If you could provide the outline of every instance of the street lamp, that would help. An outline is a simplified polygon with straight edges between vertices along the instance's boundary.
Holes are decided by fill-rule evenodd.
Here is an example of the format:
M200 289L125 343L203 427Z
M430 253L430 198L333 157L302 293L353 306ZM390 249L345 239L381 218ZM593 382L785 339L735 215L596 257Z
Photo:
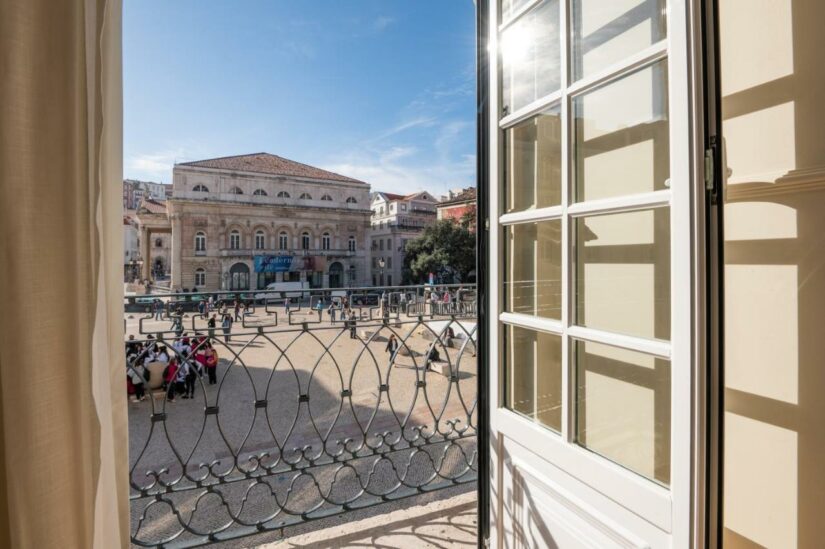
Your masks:
M379 258L378 264L380 268L380 285L383 286L384 284L384 273L385 261L383 257Z

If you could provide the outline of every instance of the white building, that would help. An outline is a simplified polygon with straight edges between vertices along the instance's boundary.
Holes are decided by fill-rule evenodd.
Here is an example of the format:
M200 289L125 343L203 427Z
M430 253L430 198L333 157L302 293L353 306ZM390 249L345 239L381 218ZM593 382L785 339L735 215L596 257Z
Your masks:
M407 241L418 237L425 228L435 223L437 200L430 193L423 191L407 195L401 195L383 192L374 193L371 203L372 215L370 233L370 250L371 254L370 265L371 280L373 285L384 286L399 285L403 283L402 277L404 252Z

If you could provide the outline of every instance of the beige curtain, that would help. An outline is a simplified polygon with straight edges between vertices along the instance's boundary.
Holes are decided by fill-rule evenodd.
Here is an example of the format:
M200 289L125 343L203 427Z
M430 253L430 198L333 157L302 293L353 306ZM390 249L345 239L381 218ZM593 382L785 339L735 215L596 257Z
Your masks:
M127 547L129 534L127 432L122 332L122 145L121 0L0 0L0 547L45 548Z

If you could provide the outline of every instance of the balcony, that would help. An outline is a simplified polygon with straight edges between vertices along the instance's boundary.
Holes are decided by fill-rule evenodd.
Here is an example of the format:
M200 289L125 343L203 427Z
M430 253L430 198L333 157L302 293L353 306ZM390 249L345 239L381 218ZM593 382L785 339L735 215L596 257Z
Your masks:
M322 539L339 539L341 544L389 536L416 537L431 528L450 529L455 538L467 540L474 499L477 464L476 424L475 292L465 285L450 304L430 306L423 287L407 287L405 300L397 289L366 288L348 290L347 303L352 317L342 324L343 297L332 298L337 322L333 322L322 290L290 301L278 298L250 302L228 329L207 327L209 313L193 313L192 294L162 296L162 306L143 314L126 314L127 333L135 335L133 365L144 365L133 373L148 371L148 396L129 403L130 473L133 544L145 546L193 546L259 534L243 542L259 544L289 536L310 536L306 531L330 528ZM167 366L151 352L164 345L170 358L197 365L209 345L218 352L215 368L163 388L162 379ZM399 344L395 353L387 350L388 338L394 334Z
M352 251L347 248L325 249L319 249L315 248L307 249L293 249L283 250L243 248L234 249L223 247L219 251L221 257L250 257L256 255L270 255L309 256L344 257L352 257L356 255L358 251ZM202 253L196 253L196 255L206 255Z

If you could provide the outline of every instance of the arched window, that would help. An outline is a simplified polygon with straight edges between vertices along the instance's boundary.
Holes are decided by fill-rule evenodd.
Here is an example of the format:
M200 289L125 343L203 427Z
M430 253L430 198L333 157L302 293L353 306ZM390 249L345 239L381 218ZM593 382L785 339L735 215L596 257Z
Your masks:
M310 235L308 232L304 231L302 234L302 238L301 245L303 250L307 250L310 249L310 245L311 239Z
M321 197L322 202L323 201L331 201L333 200L331 196L327 194L326 194Z
M288 192L284 191L281 191L277 193L277 197L280 198L290 198L290 196Z
M201 184L197 184L193 189L194 192L209 192L209 189L205 186Z
M254 196L268 196L267 192L265 190L261 189L256 189L253 193Z
M265 249L265 234L263 230L258 230L255 234L255 249L260 250Z
M206 274L205 269L201 268L197 268L195 271L194 281L194 285L199 287L205 286L206 282Z
M288 239L288 235L285 231L281 231L279 234L279 249L282 250L287 250L289 247Z
M230 194L240 195L244 193L243 192L239 187L235 186L230 190Z
M239 230L232 230L230 233L230 249L235 250L240 249L241 236Z
M330 247L331 241L331 237L329 233L325 232L322 236L321 242L323 251L324 250L329 250L331 246Z
M198 231L195 236L195 252L206 252L206 235L203 231Z
M357 200L353 197L349 197L346 199L346 203L350 203L353 204L357 203Z
M302 193L299 198L303 200L311 200L312 198L310 194L308 193Z
M356 252L356 240L354 236L350 236L348 242L348 250L352 252Z

